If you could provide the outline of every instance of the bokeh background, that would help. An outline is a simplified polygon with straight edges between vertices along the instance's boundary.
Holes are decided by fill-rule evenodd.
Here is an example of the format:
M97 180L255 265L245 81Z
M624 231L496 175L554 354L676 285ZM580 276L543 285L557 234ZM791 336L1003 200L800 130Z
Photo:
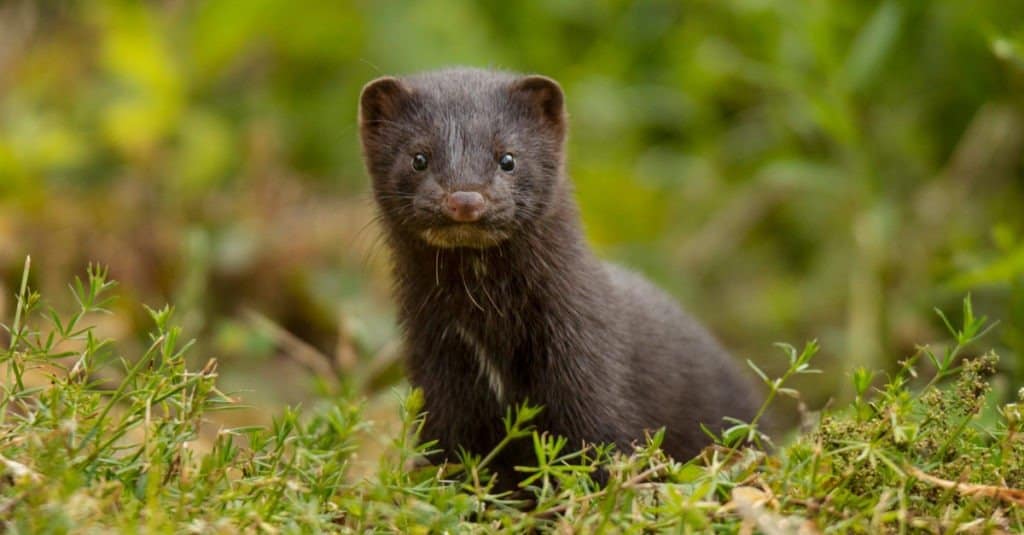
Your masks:
M548 74L563 83L571 116L570 162L589 237L601 255L641 270L679 298L737 354L778 372L784 358L772 343L820 340L822 376L799 386L810 408L849 396L848 371L858 365L889 371L919 345L946 340L935 306L957 318L960 300L970 291L977 310L1002 323L984 343L1001 351L1004 394L1024 383L1024 3L1001 0L807 1L799 0L587 1L582 0L363 2L305 0L46 2L0 2L0 318L10 322L13 296L27 254L33 256L31 283L57 307L69 305L68 281L91 261L107 265L120 285L113 315L98 320L130 355L151 326L143 307L173 303L188 336L199 339L192 358L218 357L225 391L236 392L254 408L224 416L235 422L263 422L283 404L307 403L346 389L366 398L372 418L387 422L400 380L386 250L379 239L358 146L355 103L362 84L377 76L462 64Z

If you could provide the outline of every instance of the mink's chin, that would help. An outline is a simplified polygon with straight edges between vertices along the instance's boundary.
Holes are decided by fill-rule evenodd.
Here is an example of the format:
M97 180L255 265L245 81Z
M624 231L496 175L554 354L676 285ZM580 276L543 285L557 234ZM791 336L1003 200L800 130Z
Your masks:
M441 248L456 248L460 247L482 249L496 246L508 238L508 234L502 230L485 228L472 224L457 224L440 227L429 228L420 232L420 237L430 245Z

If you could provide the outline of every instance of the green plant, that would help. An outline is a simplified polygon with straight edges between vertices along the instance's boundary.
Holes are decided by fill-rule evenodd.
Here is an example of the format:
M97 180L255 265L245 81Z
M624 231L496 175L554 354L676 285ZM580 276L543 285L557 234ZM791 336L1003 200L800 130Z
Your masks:
M328 499L342 488L353 435L361 428L358 405L338 400L309 411L286 410L269 428L218 429L207 452L194 449L207 413L237 406L237 401L216 389L217 363L211 359L199 370L189 370L184 361L190 343L179 343L180 329L171 323L173 309L148 310L155 324L148 348L137 358L122 357L111 342L100 337L90 319L104 312L111 284L102 268L90 267L86 281L76 279L71 289L80 308L65 319L44 305L38 294L26 290L27 264L8 347L0 356L5 375L0 411L0 449L9 479L2 483L4 520L11 531L31 533L75 530L85 526L95 529L153 530L182 529L202 531L224 525L247 530L261 525L319 530L338 515Z
M987 328L965 299L962 327L949 326L955 342L939 352L923 346L883 385L871 392L872 372L854 371L855 400L849 407L825 412L816 426L771 452L757 422L736 422L695 460L673 460L658 449L664 434L657 431L630 453L599 444L578 452L562 438L536 432L530 423L540 409L521 404L504 418L508 437L495 451L481 457L463 454L455 465L426 466L416 462L434 447L416 440L423 421L421 392L413 390L401 402L401 426L372 476L348 477L358 439L369 426L352 391L326 398L307 410L286 409L266 427L223 428L204 434L208 413L238 407L239 400L218 390L216 360L195 371L186 366L184 356L191 344L181 342L169 308L149 311L155 325L148 348L132 359L120 354L116 346L98 335L95 320L104 312L112 285L103 269L90 267L86 278L71 285L78 308L67 316L50 309L23 276L7 348L0 352L3 379L0 406L0 518L11 533L87 531L162 532L517 532L528 531L643 532L664 530L687 532L926 532L1016 530L1023 529L1024 445L1021 440L1023 400L994 409L988 399L996 355L962 356ZM531 440L538 462L518 468L524 476L519 492L497 492L488 465L501 448L515 440ZM800 396L786 384L794 377L808 372L817 345L811 342L801 352L784 344L788 370L777 380L755 367L769 390L765 408L779 395ZM916 388L916 363L928 359L938 371ZM592 476L599 467L607 472L607 484L599 487Z

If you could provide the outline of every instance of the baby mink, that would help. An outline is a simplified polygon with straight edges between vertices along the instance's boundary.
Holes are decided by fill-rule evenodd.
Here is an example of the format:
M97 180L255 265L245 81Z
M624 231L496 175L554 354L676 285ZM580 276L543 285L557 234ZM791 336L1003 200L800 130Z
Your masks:
M398 78L384 76L365 85L360 98L359 123L364 156L393 257L395 285L411 383L424 391L426 416L422 439L438 441L442 459L451 459L461 449L485 455L505 436L502 418L509 406L527 401L544 407L535 424L539 430L567 437L574 447L605 442L627 451L648 432L665 426L664 450L676 459L687 460L709 443L699 424L720 430L725 416L748 420L754 415L759 397L733 361L705 329L683 311L667 295L635 272L598 260L585 243L571 182L565 171L566 115L563 92L557 81L541 76L473 69L451 69ZM534 462L530 446L524 440L500 454L493 467L505 486L516 481L512 466Z

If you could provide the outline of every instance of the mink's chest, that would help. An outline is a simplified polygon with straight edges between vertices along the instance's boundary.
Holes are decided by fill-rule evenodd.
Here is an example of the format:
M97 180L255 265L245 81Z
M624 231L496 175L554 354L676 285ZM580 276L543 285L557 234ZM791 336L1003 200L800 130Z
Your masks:
M429 369L431 381L442 380L448 387L458 388L457 383L475 385L470 394L483 396L482 402L495 400L503 413L505 406L528 400L534 403L544 403L558 381L554 363L572 347L577 347L572 334L581 330L570 321L578 316L571 311L564 291L559 292L552 285L554 279L538 271L537 265L548 265L518 251L503 250L481 253L443 251L417 258L418 269L405 270L399 280L399 296L402 307L402 320L409 342L418 350L412 353L431 362L420 363L425 372Z
M411 337L426 342L428 357L447 370L452 380L470 380L487 390L489 396L501 406L518 403L528 399L538 401L544 396L539 388L543 386L547 359L558 342L548 327L549 321L541 311L542 307L522 296L513 296L499 288L467 285L467 287L437 291L429 300L428 311L411 320Z

